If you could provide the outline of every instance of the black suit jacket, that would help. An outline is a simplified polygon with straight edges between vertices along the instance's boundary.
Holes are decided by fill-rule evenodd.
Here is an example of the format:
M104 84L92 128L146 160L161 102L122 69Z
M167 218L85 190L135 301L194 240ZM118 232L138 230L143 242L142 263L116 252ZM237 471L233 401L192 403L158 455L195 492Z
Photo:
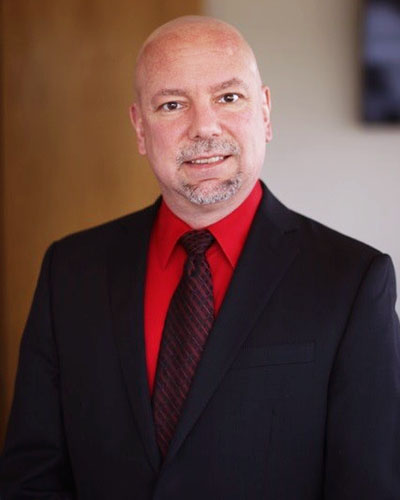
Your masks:
M45 256L31 312L23 335L15 394L0 474L2 499L158 500L257 499L280 500L400 500L400 352L399 323L394 311L395 293L394 271L389 257L285 208L266 190L227 294L205 348L165 462L161 462L156 443L146 373L143 327L143 292L150 232L158 204L113 222L68 237L52 245Z

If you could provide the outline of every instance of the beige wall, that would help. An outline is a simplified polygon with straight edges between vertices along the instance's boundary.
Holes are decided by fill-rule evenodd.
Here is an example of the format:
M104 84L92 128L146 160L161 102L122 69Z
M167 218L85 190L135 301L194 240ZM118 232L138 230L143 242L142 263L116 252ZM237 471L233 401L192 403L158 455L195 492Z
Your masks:
M361 0L302 0L298 3L291 0L205 0L206 12L236 25L250 41L258 57L264 81L271 87L273 104L272 117L274 128L274 140L268 147L263 178L285 204L326 224L391 254L395 262L399 284L400 273L400 128L375 127L363 125L358 118L360 86L360 61L359 48Z
M43 253L52 241L66 234L134 210L151 202L159 192L144 160L137 155L134 139L128 116L128 109L132 99L133 62L140 44L151 30L161 23L178 15L199 12L198 0L148 0L144 2L128 0L3 0L2 45L2 123L1 141L4 148L2 157L1 186L3 196L0 211L2 217L0 254L2 275L0 291L1 306L0 371L0 445L11 401L20 336L29 308Z

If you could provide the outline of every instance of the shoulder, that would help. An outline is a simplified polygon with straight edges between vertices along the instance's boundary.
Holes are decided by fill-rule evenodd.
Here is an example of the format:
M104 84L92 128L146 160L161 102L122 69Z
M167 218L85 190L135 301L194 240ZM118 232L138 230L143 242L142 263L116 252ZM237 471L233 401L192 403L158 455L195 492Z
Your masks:
M353 256L357 258L364 258L369 259L383 253L381 251L368 244L348 235L344 234L321 223L309 217L293 212L298 224L301 245L304 249L321 253L325 253L329 255L335 255L350 258Z
M317 269L325 267L330 275L334 275L338 279L342 279L344 283L351 281L352 277L364 281L367 276L371 276L373 281L377 282L388 277L394 282L395 274L393 263L389 255L361 241L332 229L308 217L296 213L299 226L299 236L300 246L306 259Z
M154 204L143 209L132 213L87 229L68 235L54 242L47 251L52 255L57 257L57 260L77 261L86 261L89 259L97 259L106 256L112 247L128 237L139 240L144 239L149 235L159 206L159 199Z
M273 194L266 189L263 206L264 215L283 233L290 233L294 244L298 246L300 261L309 272L320 273L333 279L334 275L339 279L360 279L375 259L384 255L381 251L365 243L326 226L310 217L301 214L284 206Z
M346 235L319 222L310 217L301 214L287 207L281 202L264 186L264 196L261 208L264 212L265 216L269 218L275 226L279 227L281 231L297 231L300 244L302 248L317 252L338 253L345 253L349 255L364 255L368 258L382 253L379 250L350 236Z

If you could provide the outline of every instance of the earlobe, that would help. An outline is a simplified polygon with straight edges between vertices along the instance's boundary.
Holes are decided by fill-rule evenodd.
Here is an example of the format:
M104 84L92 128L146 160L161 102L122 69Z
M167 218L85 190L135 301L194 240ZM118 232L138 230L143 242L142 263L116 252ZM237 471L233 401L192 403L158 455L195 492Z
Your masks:
M147 151L146 150L144 130L143 123L140 112L136 103L134 103L130 108L130 116L131 122L134 128L136 133L137 143L138 150L141 155L146 155Z
M265 128L265 139L268 144L272 139L272 129L270 117L271 111L271 98L270 89L266 86L262 86L263 102L263 113Z

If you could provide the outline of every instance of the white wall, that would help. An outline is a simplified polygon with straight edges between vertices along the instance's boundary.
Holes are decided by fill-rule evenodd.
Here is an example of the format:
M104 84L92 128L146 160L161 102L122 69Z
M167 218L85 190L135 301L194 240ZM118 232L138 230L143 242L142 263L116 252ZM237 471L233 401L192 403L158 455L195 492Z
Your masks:
M260 70L265 83L270 86L272 94L274 138L268 149L262 176L273 192L288 206L346 234L350 235L390 254L395 264L400 292L400 127L385 127L367 126L359 121L360 97L360 41L361 0L355 0L221 0L205 0L206 13L231 23L238 27L253 47L259 62Z

